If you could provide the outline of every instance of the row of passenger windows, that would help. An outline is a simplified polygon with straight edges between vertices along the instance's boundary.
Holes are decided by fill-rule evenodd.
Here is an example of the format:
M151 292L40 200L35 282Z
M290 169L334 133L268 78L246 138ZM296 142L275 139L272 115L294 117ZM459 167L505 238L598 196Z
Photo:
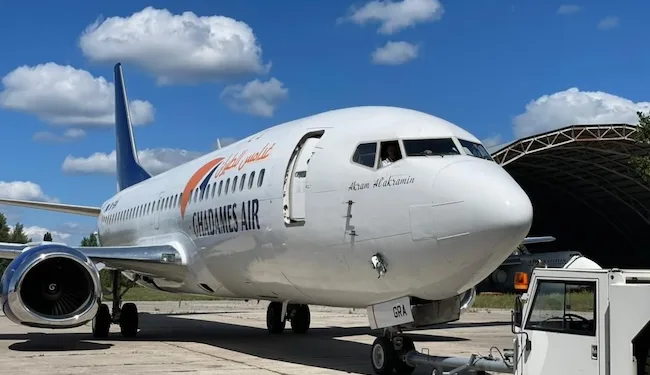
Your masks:
M258 176L254 170L248 175L245 173L240 176L237 176L209 184L202 190L200 186L194 189L190 194L190 199L188 202L188 206L194 203L217 196L233 194L238 190L252 189L255 185L260 188L263 184L265 169L260 169ZM183 192L132 208L116 212L106 216L102 215L102 222L108 225L144 216L159 211L163 211L178 207L182 199Z
M480 144L465 140L457 139L464 153L460 152L453 138L442 138L440 139L422 139L402 140L401 145L398 140L392 140L388 141L363 143L358 146L353 156L353 162L372 168L378 168L386 166L398 160L402 159L404 154L408 157L423 156L432 156L459 155L464 154L488 160L493 160L487 150Z

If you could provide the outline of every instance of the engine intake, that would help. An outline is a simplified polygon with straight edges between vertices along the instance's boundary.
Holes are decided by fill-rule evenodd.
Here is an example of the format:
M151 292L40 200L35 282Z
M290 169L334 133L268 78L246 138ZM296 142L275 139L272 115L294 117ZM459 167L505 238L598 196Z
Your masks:
M42 245L27 249L9 264L2 277L2 292L1 299L3 311L9 319L18 324L42 328L70 328L80 326L93 319L97 313L102 296L102 291L99 272L92 261L85 255L77 250L63 245L54 244L50 245Z

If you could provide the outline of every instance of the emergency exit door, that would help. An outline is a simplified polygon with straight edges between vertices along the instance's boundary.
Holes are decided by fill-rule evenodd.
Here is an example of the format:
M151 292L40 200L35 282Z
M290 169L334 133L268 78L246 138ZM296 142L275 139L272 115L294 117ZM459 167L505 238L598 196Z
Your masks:
M322 133L321 131L313 136L306 139L300 148L290 164L290 171L288 180L285 184L285 193L288 193L285 202L286 206L285 211L285 217L289 222L304 221L306 216L305 197L305 192L309 161L315 150L316 146L320 140Z

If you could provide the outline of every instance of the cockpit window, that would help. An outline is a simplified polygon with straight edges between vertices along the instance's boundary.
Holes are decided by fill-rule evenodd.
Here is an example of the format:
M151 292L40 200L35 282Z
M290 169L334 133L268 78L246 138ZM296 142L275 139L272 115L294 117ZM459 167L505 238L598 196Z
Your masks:
M461 155L456 145L451 138L442 138L440 139L423 139L403 140L406 156L418 156L449 155Z
M360 144L355 151L353 158L353 162L372 168L374 168L377 151L377 142L373 142L369 143Z
M493 160L491 156L484 146L478 143L471 142L466 140L458 139L465 152L469 155L488 160Z

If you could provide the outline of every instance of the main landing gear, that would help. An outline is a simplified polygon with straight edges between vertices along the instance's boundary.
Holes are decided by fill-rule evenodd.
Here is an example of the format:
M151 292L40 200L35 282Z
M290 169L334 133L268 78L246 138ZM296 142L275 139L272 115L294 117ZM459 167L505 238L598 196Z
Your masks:
M120 292L120 272L117 270L111 270L112 286L112 315L107 304L103 303L100 306L97 314L93 320L92 327L93 336L97 338L104 338L108 337L111 324L119 324L121 332L124 337L131 338L136 336L138 331L139 325L137 306L133 303L126 303L121 306L121 298L133 285L126 287L124 291Z
M415 369L415 367L408 365L405 360L405 357L408 352L415 349L413 341L408 336L403 336L399 330L393 329L385 329L384 334L375 340L371 348L371 362L374 373L378 375L384 375L393 374L393 370L397 374L411 374Z
M280 334L284 331L287 319L291 322L291 328L294 333L303 334L308 331L310 324L310 311L308 305L298 304L290 304L278 302L272 302L268 305L266 320L269 333L274 334Z

